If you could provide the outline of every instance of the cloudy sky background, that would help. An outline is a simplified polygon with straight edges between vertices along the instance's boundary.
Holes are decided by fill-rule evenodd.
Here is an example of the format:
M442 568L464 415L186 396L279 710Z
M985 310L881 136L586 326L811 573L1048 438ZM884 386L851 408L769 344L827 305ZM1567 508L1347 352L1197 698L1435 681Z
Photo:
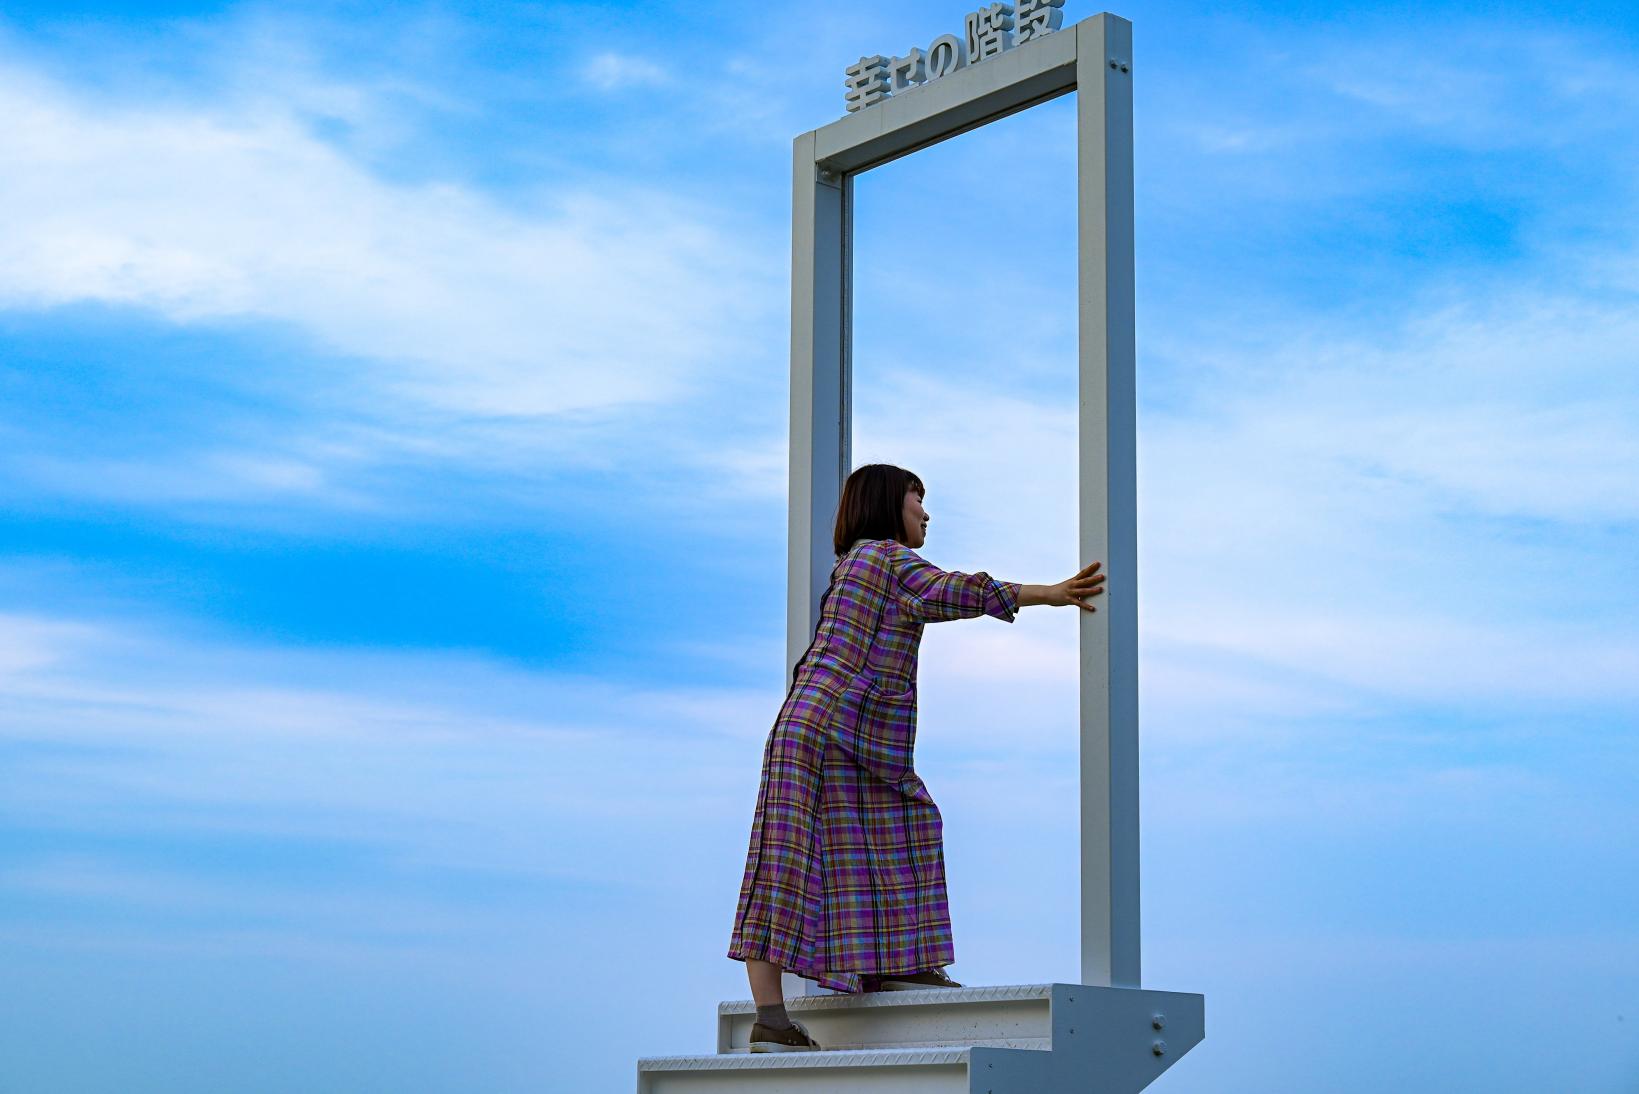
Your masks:
M0 18L0 926L0 1091L630 1091L635 1057L712 1050L716 1001L747 996L742 965L725 958L764 738L782 696L790 138L842 114L841 68L864 52L896 53L960 26L965 7L940 4L125 5L9 3ZM1136 47L1145 985L1206 993L1209 1035L1155 1091L1635 1091L1639 1075L1639 195L1639 19L1623 4L1325 6L1134 3ZM855 460L905 463L927 480L933 562L1041 583L1075 571L1074 101L1062 98L860 179ZM1077 978L1074 616L1035 607L1010 627L985 619L930 628L924 643L918 767L945 812L959 981L987 985Z

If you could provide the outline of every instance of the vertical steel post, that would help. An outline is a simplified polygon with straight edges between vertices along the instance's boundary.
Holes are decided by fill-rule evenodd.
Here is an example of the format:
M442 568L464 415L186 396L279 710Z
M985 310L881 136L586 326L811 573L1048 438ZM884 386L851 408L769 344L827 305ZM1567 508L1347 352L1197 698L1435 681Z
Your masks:
M1107 12L1077 24L1079 304L1079 496L1080 558L1104 560L1109 589L1098 600L1099 612L1080 616L1080 776L1081 782L1082 984L1139 988L1141 984L1139 874L1136 452L1131 23Z
M816 164L814 132L807 132L794 139L792 266L787 638L785 684L788 688L795 665L814 638L820 603L835 562L831 527L851 460L851 236L852 176L825 171ZM788 972L781 978L786 995L824 993L816 984Z

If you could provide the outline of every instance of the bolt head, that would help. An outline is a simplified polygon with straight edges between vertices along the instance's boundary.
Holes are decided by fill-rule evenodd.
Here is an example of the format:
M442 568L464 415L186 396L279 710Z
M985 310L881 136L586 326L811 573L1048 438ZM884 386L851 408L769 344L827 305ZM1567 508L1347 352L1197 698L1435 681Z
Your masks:
M1152 1027L1157 1030L1161 1030L1165 1027L1166 1021L1165 1015L1158 1013L1152 1016Z
M1152 1051L1155 1056L1163 1056L1166 1050L1166 1046L1164 1040L1156 1040L1153 1044Z

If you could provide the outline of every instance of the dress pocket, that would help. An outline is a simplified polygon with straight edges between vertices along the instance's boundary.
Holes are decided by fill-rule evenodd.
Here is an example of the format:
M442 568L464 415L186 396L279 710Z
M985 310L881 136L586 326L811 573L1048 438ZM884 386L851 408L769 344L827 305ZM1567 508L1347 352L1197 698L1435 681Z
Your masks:
M892 690L897 685L872 678L866 689L860 719L860 755L862 764L883 781L897 785L912 775L916 719L916 697L914 687Z
M867 680L867 690L874 696L883 702L906 704L915 707L915 686L896 680L889 680L876 676L869 676Z

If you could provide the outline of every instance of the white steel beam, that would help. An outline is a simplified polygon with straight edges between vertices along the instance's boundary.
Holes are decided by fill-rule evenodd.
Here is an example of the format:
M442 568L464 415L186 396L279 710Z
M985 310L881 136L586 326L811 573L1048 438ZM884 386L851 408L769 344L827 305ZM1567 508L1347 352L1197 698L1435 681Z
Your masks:
M1140 987L1139 821L1135 371L1131 23L1106 13L1077 23L1079 306L1079 513L1080 559L1101 559L1110 576L1097 613L1080 615L1082 984Z
M817 160L836 170L854 172L866 170L1075 89L1077 36L1072 27L959 70L844 117L815 131Z
M788 531L788 575L786 687L790 686L794 668L816 633L820 603L834 563L833 522L851 460L851 226L852 178L817 165L813 132L798 136L794 143ZM781 980L786 996L824 991L807 980L786 972Z

